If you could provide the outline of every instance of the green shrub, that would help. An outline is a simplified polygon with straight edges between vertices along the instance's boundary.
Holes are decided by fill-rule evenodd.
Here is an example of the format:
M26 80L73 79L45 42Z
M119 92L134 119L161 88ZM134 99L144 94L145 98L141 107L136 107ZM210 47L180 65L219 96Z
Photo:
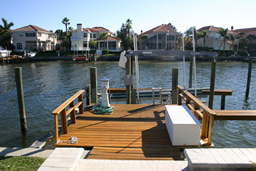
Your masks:
M108 54L109 52L109 50L107 49L103 49L102 52L103 56L104 54Z

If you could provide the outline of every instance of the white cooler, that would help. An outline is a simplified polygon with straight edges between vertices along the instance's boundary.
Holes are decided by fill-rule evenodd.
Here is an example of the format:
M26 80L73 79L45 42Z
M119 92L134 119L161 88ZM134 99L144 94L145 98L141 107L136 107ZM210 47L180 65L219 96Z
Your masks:
M187 106L166 105L165 108L166 108L165 113L165 122L168 133L173 145L176 146L198 146L200 141L200 132L201 124L198 120L188 108Z

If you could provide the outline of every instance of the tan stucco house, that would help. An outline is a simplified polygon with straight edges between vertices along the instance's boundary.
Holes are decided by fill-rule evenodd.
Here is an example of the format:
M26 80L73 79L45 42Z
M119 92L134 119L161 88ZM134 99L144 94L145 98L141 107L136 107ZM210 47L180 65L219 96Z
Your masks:
M71 46L71 50L74 51L88 51L92 49L100 50L107 49L110 51L121 51L121 40L115 37L113 37L113 33L111 32L107 29L103 27L84 28L83 29L82 24L77 24L77 29L73 30L72 29ZM107 38L105 39L99 39L99 36L101 32L107 33ZM91 46L90 41L92 41L92 40L96 42L97 43L95 47Z
M145 32L141 32L141 33L138 37L138 49L141 50L159 50L163 49L168 50L176 50L178 46L178 37L179 33L172 28L174 27L167 25L163 24L163 25L158 26Z
M224 42L221 48L220 47L221 44L223 40L223 37L220 35L219 30L222 28L220 27L210 26L206 26L197 30L197 32L200 32L204 30L207 30L208 32L205 42L205 47L212 48L215 50L219 50L219 49L223 50L224 46ZM232 41L228 40L226 40L225 43L225 50L232 50ZM197 45L201 47L204 47L204 38L201 38L197 40ZM233 35L237 34L230 30L229 29L227 35L231 34L235 34ZM238 40L237 40L233 43L236 44L238 43Z
M34 50L44 50L46 51L55 50L57 39L54 33L33 25L29 25L11 31L12 34L13 44L15 47L15 51Z

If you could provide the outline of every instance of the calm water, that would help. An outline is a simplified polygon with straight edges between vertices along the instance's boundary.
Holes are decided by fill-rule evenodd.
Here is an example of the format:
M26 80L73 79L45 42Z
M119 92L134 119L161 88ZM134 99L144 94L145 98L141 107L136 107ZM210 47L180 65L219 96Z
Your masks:
M42 62L38 63L28 63L5 65L0 65L0 135L0 146L9 146L22 147L22 137L20 128L16 89L14 67L23 67L23 79L25 106L26 110L28 131L28 143L30 144L54 128L54 118L51 112L72 95L89 83L89 71L90 67L97 67L98 81L105 77L110 78L110 87L125 87L123 79L125 74L125 69L118 66L117 62L77 63L67 62ZM248 68L248 64L239 62L223 63L217 63L216 78L215 89L229 89L233 91L233 96L226 96L226 109L239 110L245 110L247 109L256 110L256 93L255 89L256 81L256 68L254 63L253 66L250 94L250 98L244 102ZM213 143L218 147L256 147L256 121L214 121ZM141 88L149 88L154 87L171 88L172 67L179 67L179 84L184 86L183 79L183 63L179 62L163 62L159 63L153 62L140 62L140 78ZM210 81L210 63L197 63L197 87L209 87ZM214 109L220 109L220 97L215 96L214 101ZM189 63L186 63L186 76L188 81L188 73Z

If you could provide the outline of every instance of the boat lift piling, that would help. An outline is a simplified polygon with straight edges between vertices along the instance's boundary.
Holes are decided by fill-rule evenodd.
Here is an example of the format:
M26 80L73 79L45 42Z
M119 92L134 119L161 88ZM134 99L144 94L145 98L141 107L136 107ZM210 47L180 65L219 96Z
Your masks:
M245 99L248 99L249 97L250 84L251 80L252 65L252 58L251 56L248 60L248 72L247 83L246 92Z
M25 110L24 95L23 90L22 73L22 68L20 67L16 67L15 70L15 78L17 90L17 94L19 110L20 122L21 130L23 137L23 146L27 146L27 141L26 143L27 137L26 139L27 133L27 129L26 114Z

